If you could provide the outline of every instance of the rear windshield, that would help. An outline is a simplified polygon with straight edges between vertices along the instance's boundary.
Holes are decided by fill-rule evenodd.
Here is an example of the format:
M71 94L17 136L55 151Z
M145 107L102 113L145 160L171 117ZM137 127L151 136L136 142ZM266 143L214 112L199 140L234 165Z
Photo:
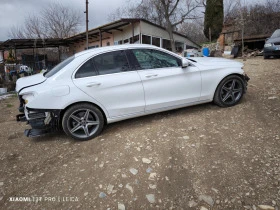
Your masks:
M72 56L68 58L57 65L52 69L45 74L44 76L48 78L52 76L58 72L67 65L74 60L75 56Z
M272 35L271 38L275 38L280 37L280 29L276 30Z

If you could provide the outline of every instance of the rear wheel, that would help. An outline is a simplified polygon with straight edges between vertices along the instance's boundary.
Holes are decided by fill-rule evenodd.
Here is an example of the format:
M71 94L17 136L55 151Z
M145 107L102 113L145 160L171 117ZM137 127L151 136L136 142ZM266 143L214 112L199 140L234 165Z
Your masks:
M74 105L67 110L64 115L62 121L62 126L65 133L75 139L80 140L88 140L92 139L97 136L103 130L104 124L104 118L100 110L96 107L90 104L82 103L84 104L80 104Z
M224 107L228 107L236 105L242 98L243 97L245 85L243 80L238 76L234 75L230 76L229 76L222 80L222 82L221 82L216 90L214 97L214 103L215 103L219 106Z

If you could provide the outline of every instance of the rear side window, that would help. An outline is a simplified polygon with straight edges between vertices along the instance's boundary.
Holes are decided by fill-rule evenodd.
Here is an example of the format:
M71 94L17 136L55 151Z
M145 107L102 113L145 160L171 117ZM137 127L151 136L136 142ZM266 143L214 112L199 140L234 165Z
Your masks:
M96 71L94 66L93 63L92 59L89 60L83 64L77 72L75 76L75 78L81 78L86 77L95 76L97 75L97 71Z
M52 69L44 75L44 76L48 78L52 76L58 72L63 68L73 61L75 57L76 56L72 56L68 58L62 62L57 65Z
M174 67L178 67L182 65L180 59L171 55L157 50L147 49L134 49L132 51L139 64L142 70L143 69L152 69L159 68Z
M126 55L124 51L115 51L113 52L105 53L97 56L93 58L93 61L96 69L99 75L101 75L117 73L128 71L130 70Z

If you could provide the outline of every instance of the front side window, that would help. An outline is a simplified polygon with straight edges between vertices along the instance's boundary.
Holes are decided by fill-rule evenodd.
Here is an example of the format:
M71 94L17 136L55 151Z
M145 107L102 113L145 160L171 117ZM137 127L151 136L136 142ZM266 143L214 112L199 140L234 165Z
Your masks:
M126 55L124 51L114 51L116 52L111 52L102 54L95 57L93 59L94 64L97 71L99 75L103 75L108 74L118 73L130 70L129 65L127 60Z
M139 64L141 69L151 69L160 68L173 67L177 67L181 66L181 60L171 55L160 51L149 49L134 49L132 51L137 60Z
M89 60L83 64L77 72L75 76L75 78L82 78L86 77L95 76L97 75L97 71L96 71L94 66L93 63L92 59Z

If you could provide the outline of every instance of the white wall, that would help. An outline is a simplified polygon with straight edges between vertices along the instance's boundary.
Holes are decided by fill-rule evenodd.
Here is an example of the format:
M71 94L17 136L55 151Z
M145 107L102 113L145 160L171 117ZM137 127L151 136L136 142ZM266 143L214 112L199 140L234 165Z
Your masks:
M170 38L168 32L165 30L160 28L153 25L151 25L143 21L141 21L141 33L143 34L161 38L170 40ZM188 45L196 47L199 47L188 39L182 36L175 34L173 34L175 41L182 42Z
M131 37L132 37L132 24L130 24L121 29L124 31L115 31L113 32L114 40L114 41L118 41L127 39ZM134 26L134 35L138 35L140 32L140 25L139 23L135 23Z
M141 33L146 35L155 36L153 37L158 37L166 39L170 39L168 33L168 32L160 28L153 25L151 25L145 22L141 21Z

